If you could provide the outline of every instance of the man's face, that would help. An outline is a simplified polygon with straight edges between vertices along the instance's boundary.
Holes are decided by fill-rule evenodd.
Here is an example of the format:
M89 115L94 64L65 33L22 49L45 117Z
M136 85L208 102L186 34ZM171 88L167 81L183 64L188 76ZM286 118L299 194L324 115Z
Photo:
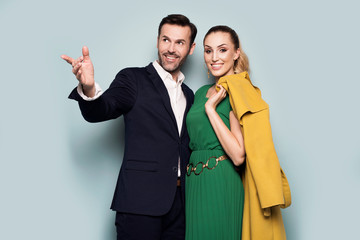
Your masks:
M161 29L160 34L158 37L157 45L158 51L159 64L167 71L172 74L173 78L176 78L180 70L181 65L185 62L187 56L192 54L195 46L194 42L190 47L191 29L187 26L183 27L178 25L164 24Z

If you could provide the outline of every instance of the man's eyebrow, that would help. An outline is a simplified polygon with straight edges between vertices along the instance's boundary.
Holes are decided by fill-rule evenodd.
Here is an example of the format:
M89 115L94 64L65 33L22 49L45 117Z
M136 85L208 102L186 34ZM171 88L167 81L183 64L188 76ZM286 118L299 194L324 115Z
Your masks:
M179 42L181 41L186 42L186 40L184 39L177 39L174 41ZM170 39L168 36L164 35L162 35L161 38L165 38Z

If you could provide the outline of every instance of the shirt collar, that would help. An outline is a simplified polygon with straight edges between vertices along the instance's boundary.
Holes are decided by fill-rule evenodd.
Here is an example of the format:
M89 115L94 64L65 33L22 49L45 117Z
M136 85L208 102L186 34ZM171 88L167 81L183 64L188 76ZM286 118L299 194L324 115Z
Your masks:
M163 68L158 62L156 59L153 63L153 65L155 69L159 75L162 80L165 81L166 79L170 79L170 80L174 81L171 74L165 70ZM180 71L178 76L177 83L177 84L181 85L185 78L184 74Z

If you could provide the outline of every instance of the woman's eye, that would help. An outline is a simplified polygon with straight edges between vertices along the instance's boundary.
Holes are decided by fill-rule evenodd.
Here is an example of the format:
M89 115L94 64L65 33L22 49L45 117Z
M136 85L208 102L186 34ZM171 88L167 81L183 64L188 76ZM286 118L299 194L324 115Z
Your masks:
M205 50L205 53L209 54L210 52L211 54L211 50Z
M220 49L220 53L221 52L223 53L227 51L227 49Z

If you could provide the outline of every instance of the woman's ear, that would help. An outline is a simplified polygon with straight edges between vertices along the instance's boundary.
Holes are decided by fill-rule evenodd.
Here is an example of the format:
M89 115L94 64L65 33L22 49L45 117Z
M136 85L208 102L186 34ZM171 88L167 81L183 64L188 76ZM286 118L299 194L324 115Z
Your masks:
M240 57L240 49L239 47L236 51L234 59L234 61L238 60Z

